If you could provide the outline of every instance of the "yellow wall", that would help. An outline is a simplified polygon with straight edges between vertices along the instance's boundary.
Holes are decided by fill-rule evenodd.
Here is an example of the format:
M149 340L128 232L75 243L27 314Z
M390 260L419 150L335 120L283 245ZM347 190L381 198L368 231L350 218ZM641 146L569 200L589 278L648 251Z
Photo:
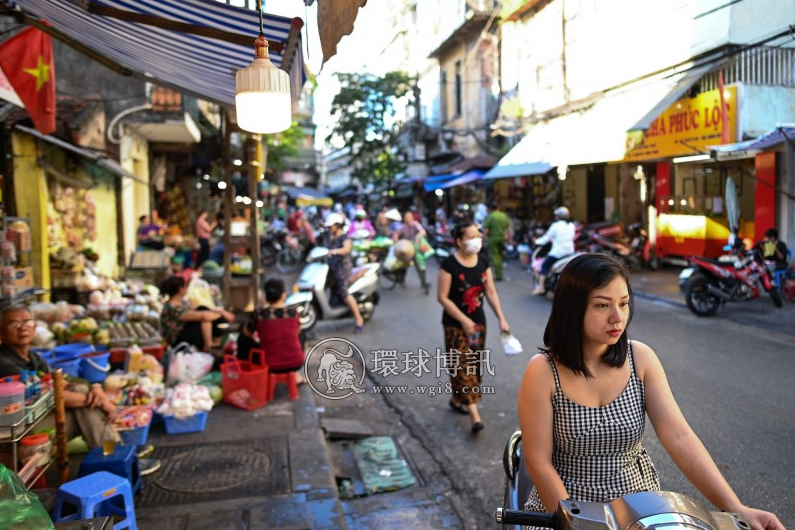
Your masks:
M33 250L32 265L34 272L34 281L37 287L50 288L50 274L47 231L47 189L45 175L37 163L38 150L35 138L29 135L15 132L12 136L13 170L12 181L15 193L17 214L21 217L30 216L32 246Z
M129 171L145 182L145 184L126 178L121 181L122 195L122 210L121 214L124 230L124 264L129 263L130 256L135 250L137 246L137 229L139 224L138 220L141 215L148 214L151 208L149 187L150 179L148 159L149 155L149 145L145 139L137 135L126 134L122 142L120 166Z
M115 188L117 176L106 175L101 177L95 177L98 186L86 192L93 197L96 208L96 240L84 243L91 246L100 257L96 265L100 272L112 278L118 277L119 271L117 262L118 250L118 213Z
M37 285L47 289L51 288L49 253L66 244L78 252L86 248L92 248L100 257L97 266L99 272L110 277L116 277L120 274L117 263L118 247L118 217L116 199L116 177L80 159L75 159L59 148L47 145L46 151L39 152L36 138L26 134L17 133L13 135L14 155L14 186L18 216L31 216L31 227L34 250L33 255L34 278ZM69 185L55 179L40 168L36 160L41 156L60 173L77 180L95 183L91 189L73 188L75 207L71 216L55 206L54 201L58 196L63 197ZM95 208L95 229L93 234L87 229L85 204L87 196L94 200ZM72 235L72 242L67 242L65 226L67 222L72 225L69 231Z

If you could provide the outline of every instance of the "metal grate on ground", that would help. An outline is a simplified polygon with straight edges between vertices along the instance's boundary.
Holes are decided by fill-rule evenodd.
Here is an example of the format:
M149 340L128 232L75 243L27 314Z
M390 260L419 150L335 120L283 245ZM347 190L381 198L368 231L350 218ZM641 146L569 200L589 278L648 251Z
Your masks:
M289 471L288 438L284 436L275 436L256 440L195 444L180 446L158 447L151 457L162 460L163 468L146 478L142 494L136 498L136 506L147 507L198 503L244 497L286 493L290 487Z

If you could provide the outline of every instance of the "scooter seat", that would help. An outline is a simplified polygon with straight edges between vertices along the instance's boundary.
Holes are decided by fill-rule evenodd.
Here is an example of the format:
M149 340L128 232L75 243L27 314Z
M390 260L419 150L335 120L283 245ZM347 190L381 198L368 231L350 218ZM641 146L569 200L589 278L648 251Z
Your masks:
M356 267L352 269L350 278L349 283L351 284L353 283L365 275L368 269L365 267Z

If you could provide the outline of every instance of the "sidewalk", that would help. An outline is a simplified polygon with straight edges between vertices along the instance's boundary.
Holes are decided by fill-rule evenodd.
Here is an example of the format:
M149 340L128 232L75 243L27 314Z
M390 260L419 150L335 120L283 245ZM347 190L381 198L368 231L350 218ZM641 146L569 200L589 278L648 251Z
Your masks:
M255 411L244 411L222 404L210 411L205 431L198 433L166 436L162 425L152 425L148 442L156 447L153 457L162 460L163 468L145 479L143 492L135 498L139 529L260 529L346 528L328 455L324 434L320 427L311 390L305 386L300 387L300 400L290 401L285 395L285 389L280 386L275 401Z
M695 318L710 318L730 320L737 323L762 329L795 336L795 327L788 324L795 321L795 303L784 299L782 308L776 307L767 293L762 292L760 298L744 302L730 302L718 309L716 315L709 317L698 317L689 311L685 302L684 294L679 291L678 276L682 269L678 267L665 267L657 271L642 270L632 273L631 278L633 291L637 297L655 300L681 307L683 311Z

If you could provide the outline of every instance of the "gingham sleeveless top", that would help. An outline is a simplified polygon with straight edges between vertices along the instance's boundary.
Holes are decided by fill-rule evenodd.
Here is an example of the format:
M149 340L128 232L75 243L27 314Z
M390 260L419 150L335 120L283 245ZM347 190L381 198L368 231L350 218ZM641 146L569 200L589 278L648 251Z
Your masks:
M636 374L631 344L628 349L628 358L630 365L630 378L623 392L612 402L604 407L587 407L571 401L562 391L556 366L550 355L546 354L553 371L556 389L552 399L553 411L553 441L552 462L568 492L571 499L582 501L605 502L630 493L659 490L660 486L658 475L642 443L645 424L645 395L643 383ZM534 486L525 505L525 510L546 511ZM549 509L554 512L556 506Z

